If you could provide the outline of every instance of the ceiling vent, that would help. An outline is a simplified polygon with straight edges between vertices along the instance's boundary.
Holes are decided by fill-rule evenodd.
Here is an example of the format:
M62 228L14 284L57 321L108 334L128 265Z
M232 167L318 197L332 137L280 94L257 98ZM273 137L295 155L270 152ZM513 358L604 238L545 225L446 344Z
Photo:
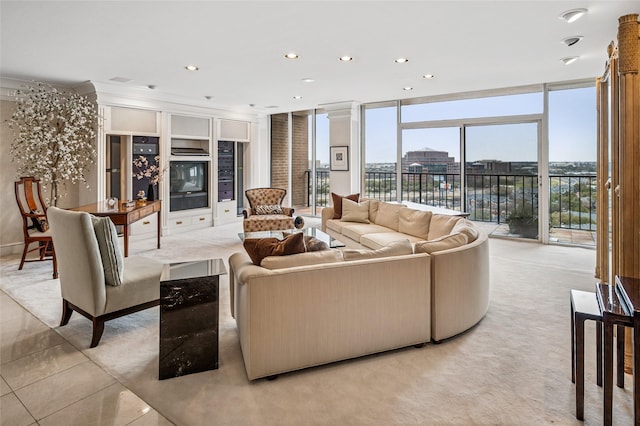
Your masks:
M568 37L562 40L562 44L563 43L568 46L572 46L576 44L583 39L583 36L570 36L572 37Z

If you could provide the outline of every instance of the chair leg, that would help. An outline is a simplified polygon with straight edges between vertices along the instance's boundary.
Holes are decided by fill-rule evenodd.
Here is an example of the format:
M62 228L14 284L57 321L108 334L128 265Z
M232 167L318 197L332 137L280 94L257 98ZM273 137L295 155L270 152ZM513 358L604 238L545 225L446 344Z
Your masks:
M24 248L20 264L18 270L22 270L23 267L25 262L26 256L28 252L28 249L29 243L25 242L24 244Z
M89 348L93 348L97 346L100 340L104 330L104 320L99 318L94 317L93 320L93 333L92 340Z
M73 309L69 306L69 302L64 299L63 298L62 315L60 326L64 326L67 325L70 319L73 312Z
M53 244L51 241L51 250L53 258L52 260L53 264L53 279L57 279L58 277L57 260L55 250L53 246Z

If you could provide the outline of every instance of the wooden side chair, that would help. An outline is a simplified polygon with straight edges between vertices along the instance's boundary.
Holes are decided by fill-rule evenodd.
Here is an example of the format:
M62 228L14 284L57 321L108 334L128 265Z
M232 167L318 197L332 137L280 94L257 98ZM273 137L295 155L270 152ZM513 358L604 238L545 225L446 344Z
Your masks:
M14 185L16 200L21 214L23 225L24 247L20 264L18 269L22 270L25 262L52 260L53 264L53 279L58 278L57 262L52 240L51 233L48 229L46 218L47 207L43 198L40 180L34 177L21 177ZM38 251L38 258L30 259L26 259L27 253ZM33 248L28 248L34 243L38 245Z

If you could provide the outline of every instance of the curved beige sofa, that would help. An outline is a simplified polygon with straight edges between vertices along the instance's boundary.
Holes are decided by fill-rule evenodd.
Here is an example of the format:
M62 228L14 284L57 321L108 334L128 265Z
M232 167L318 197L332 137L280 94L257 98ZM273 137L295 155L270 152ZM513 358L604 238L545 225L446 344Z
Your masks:
M287 256L265 258L259 266L253 264L245 252L235 253L229 258L230 300L232 314L236 321L246 372L250 380L369 354L448 338L467 330L481 320L487 311L489 302L489 265L488 236L482 231L474 227L475 240L458 247L427 253L413 253L413 245L418 247L427 240L374 224L336 223L331 208L323 210L323 228L330 234L354 248L367 247L381 257L352 260L348 249L304 253ZM431 215L428 238L440 239L453 232L456 224L468 226L470 222L460 217ZM359 232L376 231L362 234L358 241L328 227L329 223L345 232L348 226L359 226ZM404 252L389 256L388 248L402 245ZM425 230L424 223L415 226ZM354 235L355 228L346 234Z
M365 248L376 249L390 242L408 238L414 245L420 245L424 241L438 240L466 229L470 241L462 246L430 253L431 267L431 336L433 341L440 341L464 332L479 322L488 311L490 287L489 246L488 234L463 217L430 212L428 231L425 231L423 223L412 224L411 219L392 227L395 223L389 216L393 215L409 217L417 211L429 211L427 206L423 206L425 210L419 210L400 204L383 202L375 200L369 200L369 223L355 223L333 218L334 212L332 206L322 209L322 230L352 248ZM381 206L386 209L387 217L381 217Z

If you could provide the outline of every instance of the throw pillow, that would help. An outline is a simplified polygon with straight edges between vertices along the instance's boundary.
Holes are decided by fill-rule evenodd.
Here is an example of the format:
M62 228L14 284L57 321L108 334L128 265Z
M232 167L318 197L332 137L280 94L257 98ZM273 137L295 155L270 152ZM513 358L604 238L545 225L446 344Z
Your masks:
M106 285L118 286L122 284L124 265L124 258L119 246L117 232L115 225L108 217L101 217L91 216L91 218L98 244L104 272Z
M428 241L422 241L415 244L415 252L418 253L430 253L429 254L462 246L467 243L467 236L461 233L444 236L434 240Z
M369 213L369 201L365 201L361 203L358 203L346 198L342 200L342 214L341 221L350 222L366 223L370 223L368 219Z
M262 260L268 256L282 256L305 252L304 240L303 239L304 235L301 233L294 233L281 240L274 238L250 239L245 239L243 245L252 261L256 265L260 265Z
M258 205L255 209L257 215L282 214L283 214L283 211L280 205Z
M413 254L413 249L410 241L406 239L392 242L381 248L376 250L343 249L343 257L345 261L379 258L385 257L406 255Z
M424 211L407 208L400 209L398 232L411 235L426 240L428 239L429 228L432 212L430 211Z
M32 224L28 229L35 229L40 232L46 232L49 228L46 218L45 219L41 219L36 217L32 217L34 218L31 218ZM42 214L40 211L36 210L32 210L31 209L30 214Z
M331 194L332 198L334 213L333 219L340 219L342 216L342 200L345 198L355 202L358 202L360 194L352 194L344 197L336 194L332 192Z
M452 230L450 234L461 233L466 235L469 243L473 242L477 239L478 235L478 229L474 226L472 222L467 219L462 219L457 221Z
M305 251L308 252L328 250L330 248L328 244L323 241L316 238L314 236L304 235L304 239ZM294 234L286 232L283 232L283 238Z

